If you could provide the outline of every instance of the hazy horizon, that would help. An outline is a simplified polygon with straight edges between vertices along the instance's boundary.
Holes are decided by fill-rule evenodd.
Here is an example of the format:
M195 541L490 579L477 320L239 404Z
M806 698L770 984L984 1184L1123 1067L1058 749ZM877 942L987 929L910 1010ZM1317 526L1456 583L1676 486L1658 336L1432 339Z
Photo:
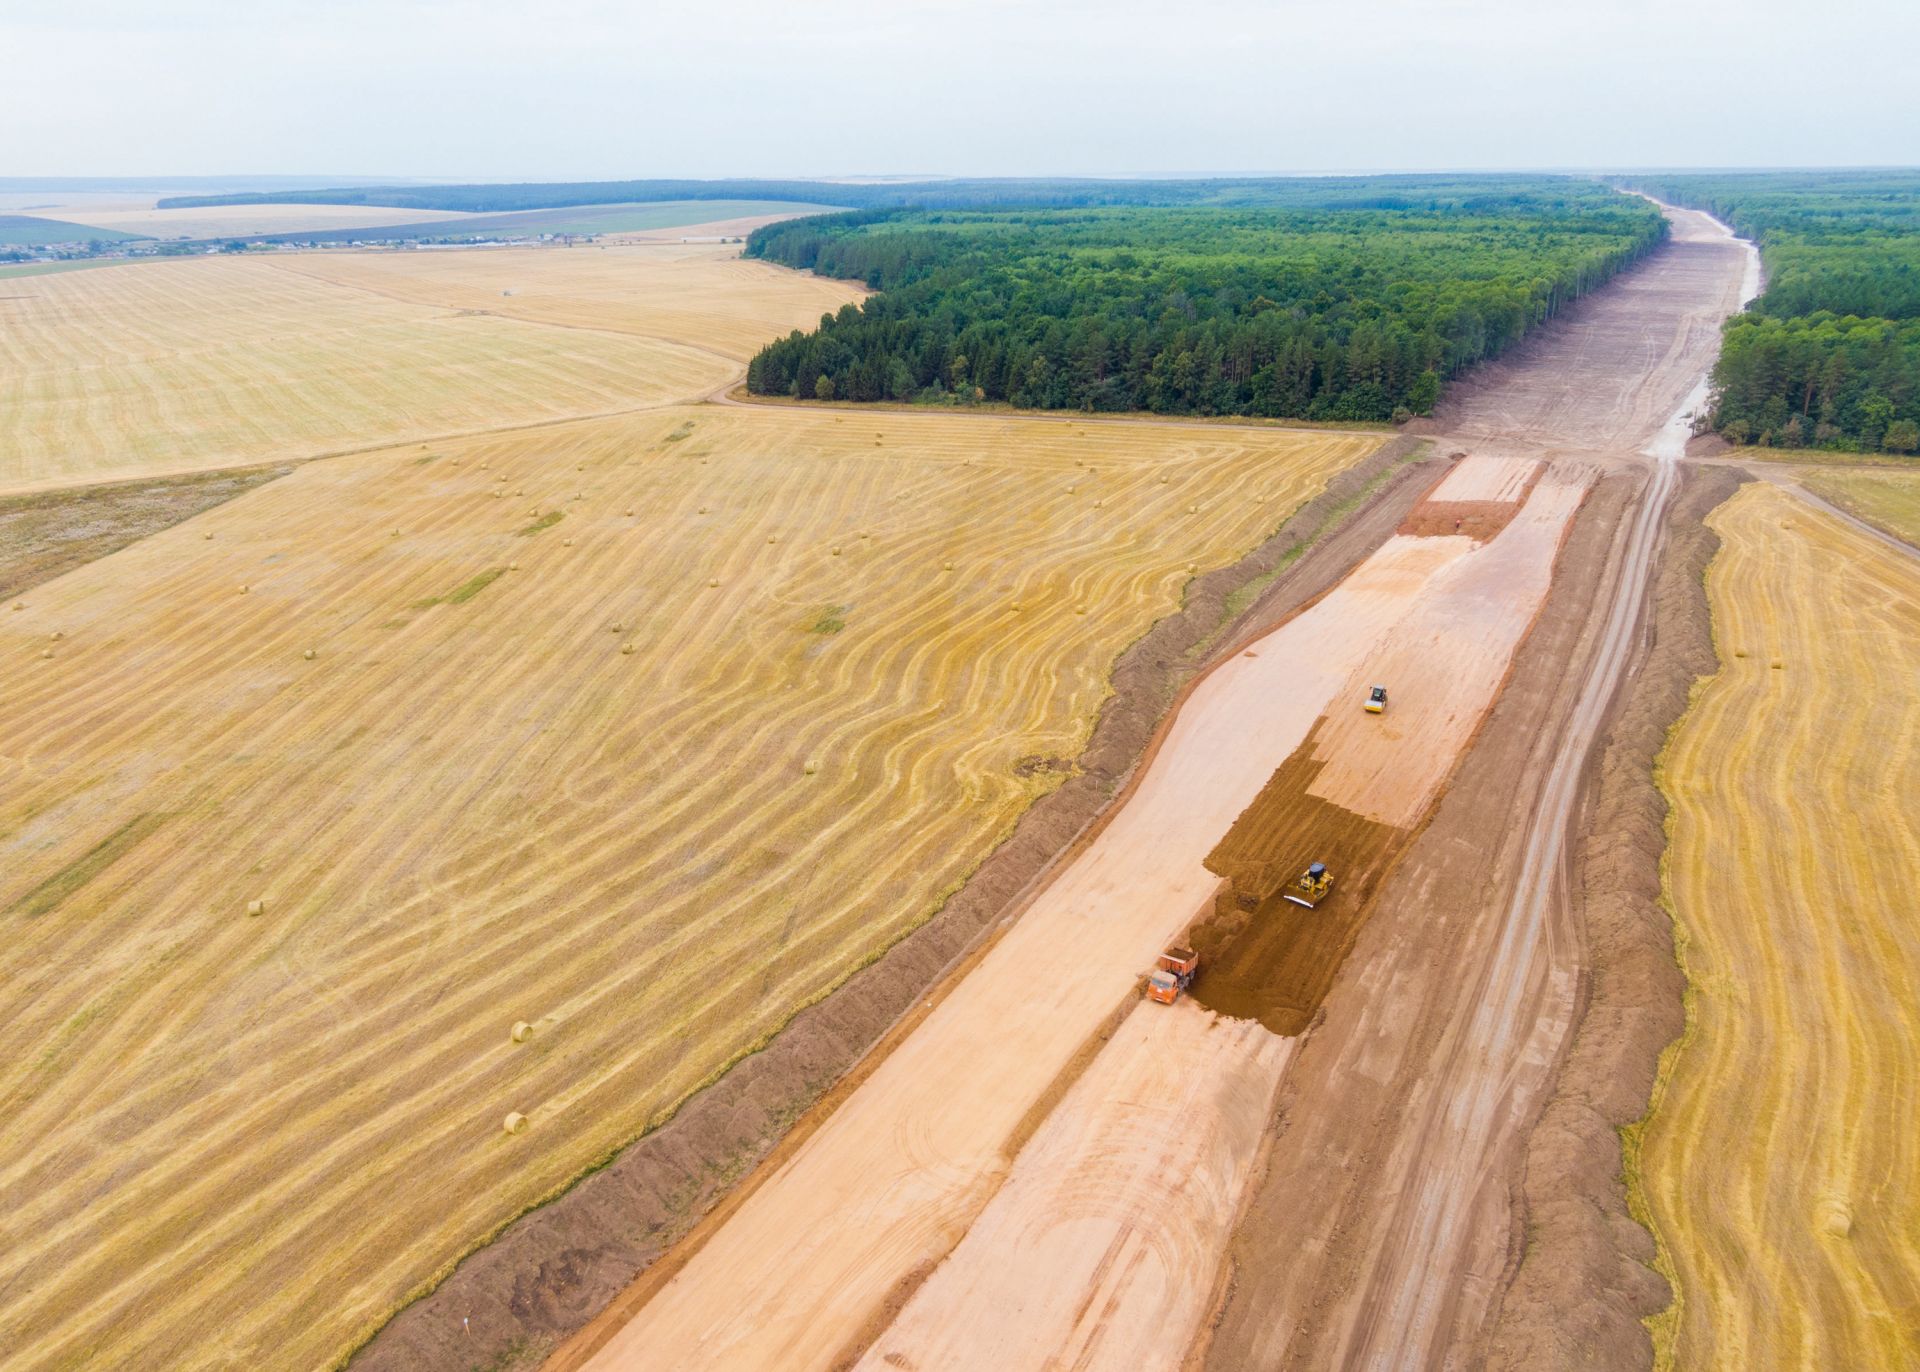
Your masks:
M1509 0L1387 0L1351 7L1207 0L1172 16L1140 0L900 5L832 0L802 9L754 0L723 13L588 0L548 17L508 0L345 0L323 7L278 1L188 0L160 14L133 0L84 0L56 11L0 0L0 36L16 57L0 99L0 121L23 131L0 170L5 177L171 178L285 174L285 167L352 167L354 172L301 174L319 180L523 181L659 177L1130 176L1912 164L1920 91L1906 67L1920 42L1920 5L1861 0L1816 11L1781 0L1611 0L1570 10Z

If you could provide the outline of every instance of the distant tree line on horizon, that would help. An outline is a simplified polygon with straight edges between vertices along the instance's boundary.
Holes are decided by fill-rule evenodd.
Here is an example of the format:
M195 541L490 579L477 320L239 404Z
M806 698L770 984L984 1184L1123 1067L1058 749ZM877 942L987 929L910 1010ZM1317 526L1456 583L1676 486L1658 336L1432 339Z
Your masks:
M1909 454L1920 452L1920 171L1839 171L1634 177L1633 184L1669 201L1707 210L1759 245L1766 277L1764 294L1726 324L1715 372L1709 423L1731 443Z
M1447 378L1510 347L1526 332L1664 242L1666 223L1652 206L1592 183L1535 180L1459 181L1415 207L1359 208L1353 182L1292 209L1152 208L991 211L876 210L782 222L750 235L747 254L867 284L879 293L767 346L750 363L747 386L756 393L857 401L1000 402L1035 408L1381 421L1430 412Z
M372 186L172 196L156 202L161 209L281 203L350 205L480 213L503 213L548 208L691 200L765 200L860 209L889 208L951 209L1217 205L1242 207L1395 209L1452 208L1494 210L1521 191L1539 193L1543 179L1526 174L1413 174L1392 176L1218 178L1163 180L1075 178L960 178L908 181L831 181L788 179L665 179L548 183Z

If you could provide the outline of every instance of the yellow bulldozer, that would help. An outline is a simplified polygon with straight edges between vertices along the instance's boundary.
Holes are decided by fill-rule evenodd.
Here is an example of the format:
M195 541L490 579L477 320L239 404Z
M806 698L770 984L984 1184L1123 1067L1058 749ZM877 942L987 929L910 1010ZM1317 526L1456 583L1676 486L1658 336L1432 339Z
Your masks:
M1295 882L1283 892L1284 900L1312 910L1330 893L1335 879L1324 863L1314 861Z

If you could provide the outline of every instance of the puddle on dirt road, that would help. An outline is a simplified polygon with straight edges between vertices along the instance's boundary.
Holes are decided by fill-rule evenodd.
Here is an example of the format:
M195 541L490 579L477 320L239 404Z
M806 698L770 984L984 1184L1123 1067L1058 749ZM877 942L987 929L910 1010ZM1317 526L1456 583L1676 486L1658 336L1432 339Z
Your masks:
M1325 763L1313 759L1324 716L1207 858L1206 867L1225 878L1213 911L1196 925L1189 936L1202 961L1190 993L1199 1004L1231 1017L1256 1020L1276 1034L1295 1035L1311 1022L1365 921L1374 887L1411 832L1371 820L1308 793ZM1335 878L1334 889L1311 910L1285 900L1286 888L1314 861L1325 862Z

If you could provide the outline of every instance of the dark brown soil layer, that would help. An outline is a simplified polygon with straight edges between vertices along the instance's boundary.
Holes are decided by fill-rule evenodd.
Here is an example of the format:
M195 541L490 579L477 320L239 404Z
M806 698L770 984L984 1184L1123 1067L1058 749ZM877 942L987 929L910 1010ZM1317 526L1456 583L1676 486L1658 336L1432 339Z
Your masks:
M1650 642L1606 738L1587 803L1588 822L1570 874L1575 916L1583 926L1590 960L1573 1036L1553 1094L1529 1140L1522 1191L1526 1241L1518 1269L1493 1317L1489 1367L1533 1370L1650 1367L1653 1348L1641 1320L1668 1302L1668 1286L1651 1268L1653 1239L1628 1215L1619 1129L1644 1115L1661 1050L1682 1030L1684 978L1674 960L1671 920L1660 905L1659 861L1665 846L1666 804L1653 780L1654 759L1686 707L1693 681L1717 668L1703 574L1719 540L1702 520L1747 478L1732 468L1690 468L1668 521L1667 541L1654 586Z
M1295 1035L1306 1030L1364 922L1375 884L1410 834L1308 794L1324 763L1314 759L1322 719L1276 773L1207 859L1207 868L1227 878L1212 914L1193 929L1190 938L1202 961L1191 992L1198 1003L1231 1017L1256 1019L1276 1034ZM1333 888L1310 909L1287 900L1288 889L1312 861L1324 861L1335 879Z
M385 1372L530 1366L599 1313L749 1173L825 1094L1000 921L1004 913L1119 793L1181 688L1207 665L1213 649L1260 631L1331 588L1392 532L1445 466L1413 437L1401 437L1341 476L1246 559L1192 582L1183 611L1162 621L1117 660L1110 697L1073 775L1029 811L1009 838L937 914L823 1001L799 1013L766 1049L743 1060L674 1116L555 1201L525 1215L461 1263L443 1283L395 1316L352 1360L354 1368Z
M1465 501L1424 501L1413 509L1398 531L1402 535L1425 537L1460 534L1483 543L1498 534L1513 518L1521 507L1521 502Z
M92 486L0 498L0 597L11 596L114 552L292 471L290 466L276 466Z

